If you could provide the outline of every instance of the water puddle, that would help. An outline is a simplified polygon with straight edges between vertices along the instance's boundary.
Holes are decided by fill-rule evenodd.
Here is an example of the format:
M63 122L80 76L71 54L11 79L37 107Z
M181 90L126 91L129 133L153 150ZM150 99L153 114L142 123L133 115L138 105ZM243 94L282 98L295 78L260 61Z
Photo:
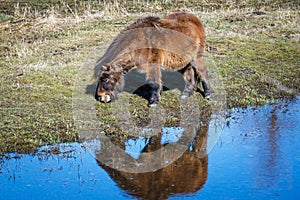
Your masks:
M97 159L97 151L94 156L86 143L61 144L56 146L43 147L33 155L8 154L0 158L0 199L103 199L189 199L300 199L300 102L299 97L297 100L258 107L252 107L245 109L233 109L228 111L228 119L221 136L213 150L207 156L203 147L209 143L210 137L205 128L201 130L187 151L177 160L171 164L154 172L140 173L133 173L120 171L105 165ZM140 153L166 145L178 142L184 136L184 128L173 127L162 130L161 137L149 139L141 137L127 140L124 145L125 152L134 159L139 159Z

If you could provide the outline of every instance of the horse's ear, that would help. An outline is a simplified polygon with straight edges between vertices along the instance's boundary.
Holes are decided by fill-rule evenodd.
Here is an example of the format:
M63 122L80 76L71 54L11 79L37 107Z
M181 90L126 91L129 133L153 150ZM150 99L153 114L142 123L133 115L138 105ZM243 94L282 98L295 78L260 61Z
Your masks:
M110 65L105 64L101 67L102 71L109 71L110 69Z

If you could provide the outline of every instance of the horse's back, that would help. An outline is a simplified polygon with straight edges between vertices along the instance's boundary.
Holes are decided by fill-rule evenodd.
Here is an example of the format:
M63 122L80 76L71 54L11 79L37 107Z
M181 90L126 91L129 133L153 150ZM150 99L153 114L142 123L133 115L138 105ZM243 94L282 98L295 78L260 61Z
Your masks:
M129 46L126 46L127 49L137 49L134 51L130 51L131 53L129 57L134 61L134 65L141 69L143 71L147 71L147 64L156 63L167 69L177 70L187 65L194 58L195 58L198 52L203 52L205 45L205 33L203 25L199 19L193 14L185 12L174 12L162 18L154 17L146 17L138 20L125 30L130 32L130 36L135 35L137 36L132 37L132 41ZM146 68L141 66L146 63ZM142 37L136 37L141 33ZM145 44L144 48L141 47ZM148 28L150 29L143 29Z
M166 16L160 20L162 23L167 24L165 25L170 27L164 27L167 28L173 29L189 36L200 44L203 49L205 46L205 33L204 26L197 16L188 12L178 11L179 12L174 12Z
M176 20L179 23L186 23L188 22L193 23L198 26L200 27L203 26L200 20L193 14L187 12L181 11L179 12L175 12L171 13L163 18L164 19L172 20Z
M151 16L139 19L137 21L130 25L116 37L104 55L98 61L94 69L94 75L97 76L102 65L114 62L120 58L125 61L130 59L130 61L133 65L138 66L145 63L160 63L165 67L171 69L176 69L185 66L200 51L204 52L205 44L205 33L203 25L199 19L193 14L185 12L174 12L162 18ZM152 49L159 49L158 51ZM165 31L160 31L162 29Z
M193 14L187 12L181 11L177 11L179 12L173 12L162 18L155 17L151 16L139 19L134 23L129 26L124 30L129 30L139 28L151 27L160 28L165 28L181 32L184 34L190 35L189 31L190 32L192 32L196 35L194 36L202 39L205 38L205 34L204 27L200 20Z

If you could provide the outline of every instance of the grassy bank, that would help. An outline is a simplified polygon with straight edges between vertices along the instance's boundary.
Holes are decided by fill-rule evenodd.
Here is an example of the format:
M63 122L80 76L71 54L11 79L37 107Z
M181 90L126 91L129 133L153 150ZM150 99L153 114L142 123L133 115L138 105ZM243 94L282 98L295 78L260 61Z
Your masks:
M239 106L260 105L284 98L291 98L299 92L299 84L300 71L299 66L300 40L299 23L300 17L299 6L298 2L269 0L261 1L182 1L131 1L44 1L32 1L23 2L9 1L1 2L0 25L0 72L1 88L0 110L1 114L0 131L0 152L31 152L41 145L65 142L76 141L77 137L72 115L72 94L78 70L99 44L109 41L121 31L127 25L141 17L155 14L162 16L174 10L183 9L193 12L204 22L207 32L207 56L211 59L221 75L224 88L227 94L227 108ZM131 108L136 114L136 120L143 120L147 116L141 110L149 111L144 105L144 100L134 96L132 101L140 108ZM168 99L172 99L172 91L162 96L163 106L173 108L176 104L176 99L168 105ZM110 105L98 105L97 109L98 115L109 111ZM168 123L176 122L176 115L169 117ZM112 118L106 117L108 124ZM203 101L198 94L199 101Z

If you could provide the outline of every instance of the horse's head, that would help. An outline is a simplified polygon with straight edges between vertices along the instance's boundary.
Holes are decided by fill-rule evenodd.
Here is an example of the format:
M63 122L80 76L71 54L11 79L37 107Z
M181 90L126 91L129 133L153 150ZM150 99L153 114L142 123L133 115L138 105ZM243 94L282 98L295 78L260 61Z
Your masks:
M124 85L124 78L122 72L115 69L113 66L109 65L106 65L102 66L102 71L99 77L98 84L96 89L95 96L96 100L107 103L113 100L117 97L118 92L119 92L123 89Z

